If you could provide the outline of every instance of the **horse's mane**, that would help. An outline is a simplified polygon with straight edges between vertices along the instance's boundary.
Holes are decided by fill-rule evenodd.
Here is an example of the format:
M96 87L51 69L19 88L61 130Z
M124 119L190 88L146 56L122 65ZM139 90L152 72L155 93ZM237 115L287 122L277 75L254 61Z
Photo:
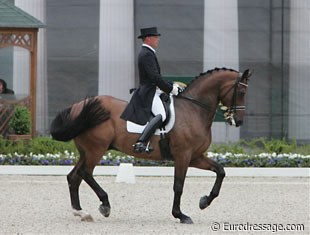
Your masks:
M221 68L217 68L216 66L216 68L209 70L208 70L205 72L200 73L199 75L194 77L187 86L186 89L187 89L195 82L201 78L206 78L208 77L215 72L226 71L238 72L237 73L239 72L233 69L223 67Z

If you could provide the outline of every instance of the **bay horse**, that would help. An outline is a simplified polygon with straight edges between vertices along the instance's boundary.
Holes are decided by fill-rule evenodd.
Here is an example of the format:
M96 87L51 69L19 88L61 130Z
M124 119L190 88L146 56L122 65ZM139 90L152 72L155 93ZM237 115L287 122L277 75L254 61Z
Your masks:
M245 108L245 96L251 71L247 69L242 73L231 69L221 68L215 68L199 75L193 79L182 93L174 97L175 112L176 118L174 128L167 134L170 141L170 148L174 163L174 197L172 209L172 215L183 223L189 224L194 223L190 217L182 213L180 206L184 183L188 167L193 167L216 172L216 179L210 194L202 196L199 203L200 209L205 209L219 194L225 172L222 166L204 155L211 142L211 126L215 116L217 108L220 102L225 106L225 117L228 123L237 127L242 125ZM163 160L158 144L160 136L153 136L151 141L154 151L150 153L135 153L132 147L140 135L128 133L126 129L126 123L120 116L128 102L109 96L96 96L76 103L60 112L52 122L50 132L54 140L67 141L73 139L80 155L78 162L67 176L72 208L75 214L87 221L92 221L91 215L81 209L79 197L79 187L82 180L86 182L96 194L101 202L99 210L103 216L109 217L111 208L107 194L93 178L93 170L107 150L114 149L135 157L154 160Z

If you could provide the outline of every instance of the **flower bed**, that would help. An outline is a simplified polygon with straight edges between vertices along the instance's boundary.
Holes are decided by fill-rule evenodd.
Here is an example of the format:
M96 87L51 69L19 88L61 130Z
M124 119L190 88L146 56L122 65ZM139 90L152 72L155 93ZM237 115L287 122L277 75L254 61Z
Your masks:
M236 143L218 144L212 144L206 154L210 158L226 167L310 167L310 144L299 144L295 141L288 142L284 140L268 140L263 138L259 138L247 141L243 140ZM14 142L0 136L0 165L47 165L51 166L58 165L75 165L78 159L78 152L73 142L62 142L56 141L48 137L38 137L26 142L22 141ZM98 164L105 166L117 166L121 163L131 163L136 166L172 166L175 164L171 161L154 161L135 158L114 150L109 150Z
M251 155L247 154L221 153L207 152L208 157L225 167L310 167L310 155L305 155L290 153L289 154L285 153L280 154L272 153L263 153ZM78 157L75 152L65 151L61 153L51 154L20 154L16 153L10 154L0 154L0 165L75 165L78 159ZM136 166L172 166L175 164L171 161L153 161L140 159L125 155L115 151L111 151L106 154L98 164L98 165L111 166L117 166L121 163L131 163Z

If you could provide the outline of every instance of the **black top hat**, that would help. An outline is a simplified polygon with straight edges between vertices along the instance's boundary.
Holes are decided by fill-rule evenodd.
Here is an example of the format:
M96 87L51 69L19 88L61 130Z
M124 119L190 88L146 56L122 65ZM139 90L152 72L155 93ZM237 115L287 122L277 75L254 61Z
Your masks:
M161 34L157 32L157 27L152 27L148 28L144 28L140 29L141 35L137 37L139 38L143 38L149 36L161 36Z

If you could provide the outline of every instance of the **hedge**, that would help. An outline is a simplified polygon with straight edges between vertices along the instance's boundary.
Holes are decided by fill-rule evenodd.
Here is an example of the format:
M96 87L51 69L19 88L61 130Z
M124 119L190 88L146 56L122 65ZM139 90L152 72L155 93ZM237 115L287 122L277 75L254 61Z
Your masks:
M282 140L268 140L262 138L249 141L241 140L240 142L232 144L232 143L217 145L215 144L210 147L210 151L205 153L205 155L219 163L225 167L310 167L309 145L297 145L296 141L289 142ZM12 142L0 136L0 165L74 165L78 159L78 153L73 142L59 142L47 137L41 137L33 139L27 142ZM98 165L116 166L122 163L132 163L136 166L172 166L175 164L171 161L157 161L145 160L132 157L117 151L110 150L104 155Z

